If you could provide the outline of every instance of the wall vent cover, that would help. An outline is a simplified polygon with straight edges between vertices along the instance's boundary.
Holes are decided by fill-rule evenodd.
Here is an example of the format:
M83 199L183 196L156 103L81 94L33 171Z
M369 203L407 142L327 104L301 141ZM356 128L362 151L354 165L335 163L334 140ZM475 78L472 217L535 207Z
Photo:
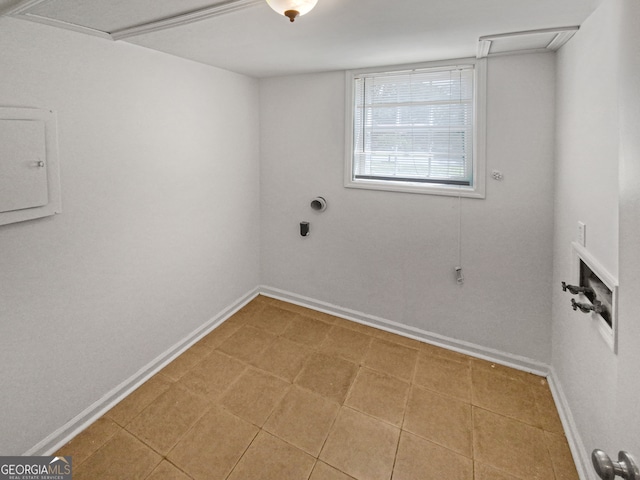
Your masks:
M551 51L556 51L563 45L578 31L579 26L573 26L569 27L554 28L524 31L484 36L479 38L477 53L477 58L518 53L529 53Z

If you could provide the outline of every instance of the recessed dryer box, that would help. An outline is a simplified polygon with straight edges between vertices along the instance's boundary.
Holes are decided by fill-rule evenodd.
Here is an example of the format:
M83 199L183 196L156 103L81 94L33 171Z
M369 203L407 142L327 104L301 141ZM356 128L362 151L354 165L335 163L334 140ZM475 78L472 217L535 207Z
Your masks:
M34 219L55 214L61 212L61 200L56 118L52 111L32 108L14 108L0 107L0 225Z
M572 283L580 287L584 287L588 290L580 295L580 301L593 305L599 304L602 308L601 313L591 312L591 318L597 322L597 327L602 336L613 352L617 354L617 304L618 282L584 247L576 242L572 242L573 264Z

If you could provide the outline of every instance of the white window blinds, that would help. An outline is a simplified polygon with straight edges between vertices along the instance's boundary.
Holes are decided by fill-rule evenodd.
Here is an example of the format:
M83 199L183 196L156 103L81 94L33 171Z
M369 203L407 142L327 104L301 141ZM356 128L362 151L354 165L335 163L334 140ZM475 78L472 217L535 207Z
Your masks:
M361 74L354 79L354 117L352 179L357 180L384 180L388 181L467 186L473 185L474 79L474 65L443 67L396 72Z

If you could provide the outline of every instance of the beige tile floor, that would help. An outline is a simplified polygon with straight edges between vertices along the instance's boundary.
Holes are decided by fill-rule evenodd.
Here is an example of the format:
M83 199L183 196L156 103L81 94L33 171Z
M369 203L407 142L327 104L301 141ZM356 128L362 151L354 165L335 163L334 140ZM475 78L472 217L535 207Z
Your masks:
M444 480L574 480L578 478L550 392L545 379L290 304L260 296L162 370L60 450L58 455L73 455L75 480L130 479L176 480Z

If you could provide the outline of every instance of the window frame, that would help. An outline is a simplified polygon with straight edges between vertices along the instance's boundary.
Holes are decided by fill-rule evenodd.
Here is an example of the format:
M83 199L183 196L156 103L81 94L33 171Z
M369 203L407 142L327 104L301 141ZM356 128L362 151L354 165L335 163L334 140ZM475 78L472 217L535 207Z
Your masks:
M345 94L345 161L344 186L348 188L449 196L476 198L485 198L486 156L486 92L487 78L486 59L466 58L460 59L376 67L345 71L345 78L346 85ZM430 68L454 67L457 65L473 65L474 77L474 97L472 185L468 186L450 185L376 179L355 179L353 174L354 162L354 123L355 79L359 74L386 73L407 70Z

